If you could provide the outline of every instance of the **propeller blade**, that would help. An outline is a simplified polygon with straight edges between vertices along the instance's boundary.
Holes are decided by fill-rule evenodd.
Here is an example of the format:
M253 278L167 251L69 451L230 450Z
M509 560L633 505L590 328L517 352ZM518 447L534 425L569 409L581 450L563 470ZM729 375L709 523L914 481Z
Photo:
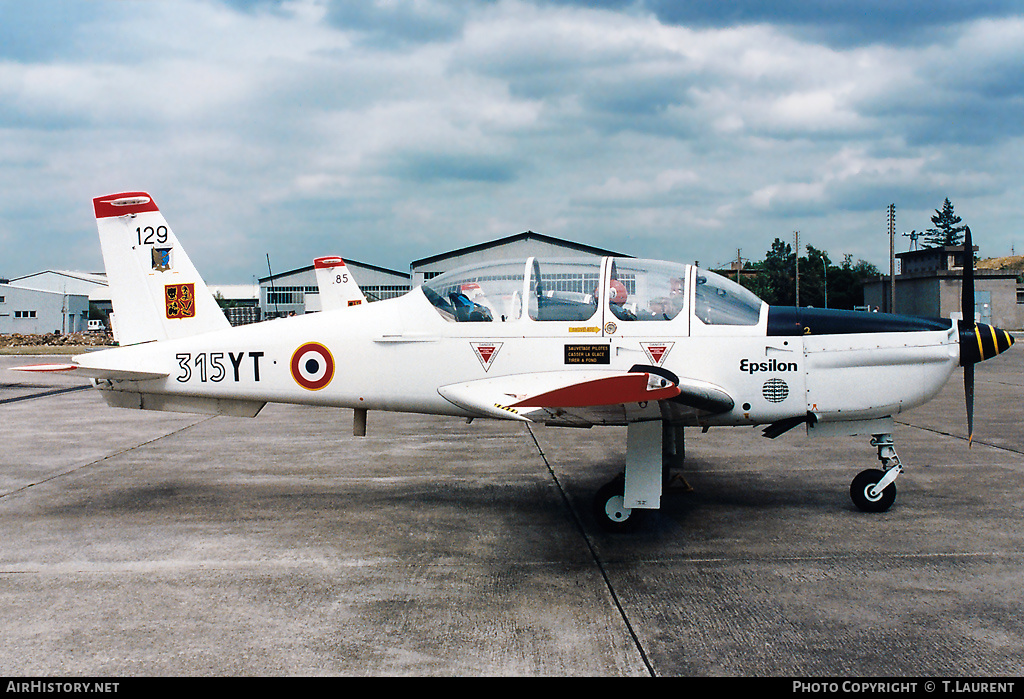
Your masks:
M974 363L964 365L964 386L968 433L968 446L971 447L973 438L974 404Z
M986 324L975 322L975 278L972 234L970 228L965 226L963 276L961 306L963 318L959 325L960 362L964 370L964 383L968 430L968 444L971 445L973 438L975 381L974 364L996 356L1006 350L1014 344L1014 338L1006 331Z
M975 324L975 290L973 260L973 247L971 230L968 225L965 229L963 268L962 297L961 301L964 327L968 329L973 329Z
M963 270L962 297L961 302L963 319L961 328L974 332L975 326L975 296L973 246L972 236L969 226L965 227ZM973 439L974 399L974 362L966 362L964 366L964 382L965 404L967 416L968 438L969 449Z

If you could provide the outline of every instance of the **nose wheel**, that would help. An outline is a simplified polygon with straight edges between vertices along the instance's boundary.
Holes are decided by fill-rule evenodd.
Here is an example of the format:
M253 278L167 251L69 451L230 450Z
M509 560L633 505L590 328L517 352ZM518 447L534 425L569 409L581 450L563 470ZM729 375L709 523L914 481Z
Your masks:
M850 495L856 507L862 511L875 513L887 511L893 503L897 494L895 479L904 471L894 448L894 441L891 434L872 435L871 445L877 447L879 460L883 463L884 470L870 469L861 472L853 480L850 487Z
M883 512L889 509L893 503L897 493L895 484L891 484L879 490L878 485L885 476L885 472L877 469L864 470L854 478L850 487L851 498L859 510L866 512Z

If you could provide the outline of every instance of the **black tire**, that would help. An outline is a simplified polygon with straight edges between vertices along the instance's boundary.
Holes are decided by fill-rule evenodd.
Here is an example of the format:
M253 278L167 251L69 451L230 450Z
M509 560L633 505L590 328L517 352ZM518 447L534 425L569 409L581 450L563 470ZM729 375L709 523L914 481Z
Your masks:
M597 491L593 503L593 513L600 527L606 531L616 533L635 531L646 513L644 509L632 509L621 506L624 493L624 479L619 478L605 485Z
M850 492L851 498L859 510L866 512L883 512L888 510L894 502L897 492L894 482L888 486L876 497L871 497L870 492L874 487L886 475L883 471L876 469L868 469L858 474L851 483Z

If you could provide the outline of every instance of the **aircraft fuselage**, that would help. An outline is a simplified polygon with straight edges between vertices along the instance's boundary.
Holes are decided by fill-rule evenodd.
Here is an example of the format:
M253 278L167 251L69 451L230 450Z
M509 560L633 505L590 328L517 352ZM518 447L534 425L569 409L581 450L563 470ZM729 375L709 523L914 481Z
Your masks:
M674 422L691 425L742 425L771 423L812 413L818 421L859 420L892 415L926 402L940 390L959 363L959 349L955 326L897 331L812 334L769 334L768 309L759 323L724 335L720 326L708 335L681 317L669 322L618 323L611 334L603 323L520 320L483 323L451 323L438 316L418 289L403 297L347 309L276 320L190 337L109 350L80 357L82 366L119 366L166 374L164 378L145 381L98 381L99 388L115 391L234 401L261 401L473 417L478 414L453 404L438 393L439 386L509 375L572 370L627 370L637 366L664 370L679 377L711 382L735 398L732 411L708 415L685 409L673 412ZM656 404L649 407L651 419L661 417ZM605 425L619 422L605 416Z

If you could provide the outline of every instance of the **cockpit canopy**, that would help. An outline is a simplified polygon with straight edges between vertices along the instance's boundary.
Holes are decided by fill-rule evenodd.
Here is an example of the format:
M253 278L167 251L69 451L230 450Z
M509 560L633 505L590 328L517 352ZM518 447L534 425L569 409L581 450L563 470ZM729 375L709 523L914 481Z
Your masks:
M452 322L509 322L527 319L535 321L561 321L601 323L602 319L627 322L642 321L662 322L688 319L689 313L703 325L757 325L764 303L752 293L734 281L692 265L629 258L561 259L530 258L524 262L494 262L460 268L435 277L423 284L423 292L443 317Z

